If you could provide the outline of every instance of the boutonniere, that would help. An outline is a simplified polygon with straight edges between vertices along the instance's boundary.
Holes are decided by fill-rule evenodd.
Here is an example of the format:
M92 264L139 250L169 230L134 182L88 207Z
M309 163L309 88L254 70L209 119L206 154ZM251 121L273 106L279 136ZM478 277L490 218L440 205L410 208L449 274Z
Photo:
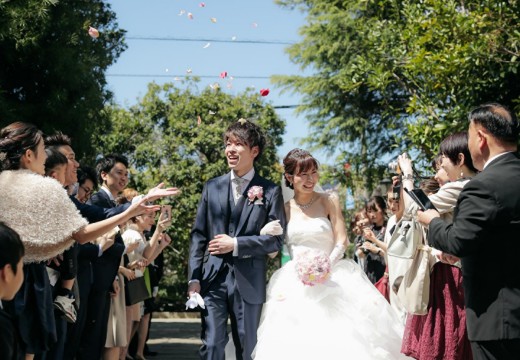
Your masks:
M254 203L254 205L263 205L262 198L263 200L263 188L260 186L252 186L248 191L247 195L249 200L249 204Z

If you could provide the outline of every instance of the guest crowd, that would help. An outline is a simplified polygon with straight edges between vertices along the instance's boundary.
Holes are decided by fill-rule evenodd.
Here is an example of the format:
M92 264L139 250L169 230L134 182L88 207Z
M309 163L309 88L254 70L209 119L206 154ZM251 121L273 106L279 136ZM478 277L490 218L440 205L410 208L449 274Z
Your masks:
M121 155L108 154L99 159L93 168L77 163L70 137L59 132L46 136L33 125L17 122L0 130L0 336L0 358L8 359L144 359L147 354L146 343L161 271L157 265L172 238L166 233L171 220L171 208L152 203L161 198L178 195L181 190L160 185L142 194L128 187L128 160ZM355 247L355 261L390 305L403 328L401 354L416 359L520 359L520 276L515 266L520 248L518 237L520 226L520 162L517 152L519 126L515 115L501 104L486 104L469 113L469 130L452 134L440 142L438 154L432 159L433 178L420 177L407 153L399 155L392 185L385 196L373 196L355 214L350 225ZM247 258L231 233L228 255L220 258L231 269L238 264L237 256ZM145 284L148 295L136 302L127 288L138 280ZM224 199L231 210L241 205L241 182L226 185L237 193L237 198ZM207 217L203 197L193 232L206 228ZM200 267L207 263L204 257L218 255L222 244L215 245L217 234L208 249L211 255L200 251ZM241 131L241 123L232 128L228 147L245 146L233 137ZM189 295L201 292L200 279L193 270ZM314 203L314 194L307 205L297 205L303 211ZM210 345L205 342L201 354L208 354ZM238 333L232 335L236 346L240 342ZM302 175L296 170L285 179ZM248 358L256 345L249 343ZM317 163L305 171L317 171ZM240 174L233 168L231 180ZM248 181L255 181L254 169ZM280 195L273 184L274 197ZM236 159L228 154L230 164Z
M150 315L154 307L153 298L157 293L159 270L154 263L171 241L165 231L169 225L171 212L166 206L153 205L153 201L181 193L177 188L163 188L162 183L143 196L128 188L128 160L123 156L111 154L99 159L95 168L83 167L77 162L70 138L59 132L45 137L40 130L31 124L16 122L0 130L0 216L2 273L6 283L2 285L2 320L15 323L9 332L0 336L2 343L0 354L2 359L122 359L128 356L130 342L135 339L136 345L132 352L135 359L143 359L149 326ZM142 301L128 303L131 294L125 294L125 282L136 281L140 276L147 292ZM12 280L5 276L6 267L10 267Z

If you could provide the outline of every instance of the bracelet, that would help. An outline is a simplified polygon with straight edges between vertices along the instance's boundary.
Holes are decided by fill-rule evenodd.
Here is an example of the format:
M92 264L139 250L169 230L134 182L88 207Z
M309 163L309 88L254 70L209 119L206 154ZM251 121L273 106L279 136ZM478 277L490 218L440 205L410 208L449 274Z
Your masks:
M411 174L407 174L402 176L402 180L413 180L414 178L415 177Z

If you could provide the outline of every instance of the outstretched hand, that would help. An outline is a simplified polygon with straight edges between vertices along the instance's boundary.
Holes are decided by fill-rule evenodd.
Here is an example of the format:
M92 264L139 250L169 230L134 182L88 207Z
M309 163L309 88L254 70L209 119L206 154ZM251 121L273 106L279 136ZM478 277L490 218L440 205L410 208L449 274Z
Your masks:
M160 184L153 188L149 190L148 194L145 197L146 201L153 201L164 197L173 196L178 196L181 192L181 190L176 187L164 188L163 189L164 183L160 183Z

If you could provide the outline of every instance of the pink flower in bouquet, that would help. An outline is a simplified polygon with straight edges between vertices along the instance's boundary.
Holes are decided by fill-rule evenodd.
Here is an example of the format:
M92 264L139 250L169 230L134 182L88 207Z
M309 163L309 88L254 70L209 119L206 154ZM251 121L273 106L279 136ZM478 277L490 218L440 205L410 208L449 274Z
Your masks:
M260 186L252 186L249 190L247 195L249 200L250 204L254 202L254 204L261 205L264 203L262 202L263 196L263 188Z
M296 256L296 270L299 277L303 284L310 286L312 286L326 282L330 278L331 265L329 256L322 251L310 249L306 249Z

